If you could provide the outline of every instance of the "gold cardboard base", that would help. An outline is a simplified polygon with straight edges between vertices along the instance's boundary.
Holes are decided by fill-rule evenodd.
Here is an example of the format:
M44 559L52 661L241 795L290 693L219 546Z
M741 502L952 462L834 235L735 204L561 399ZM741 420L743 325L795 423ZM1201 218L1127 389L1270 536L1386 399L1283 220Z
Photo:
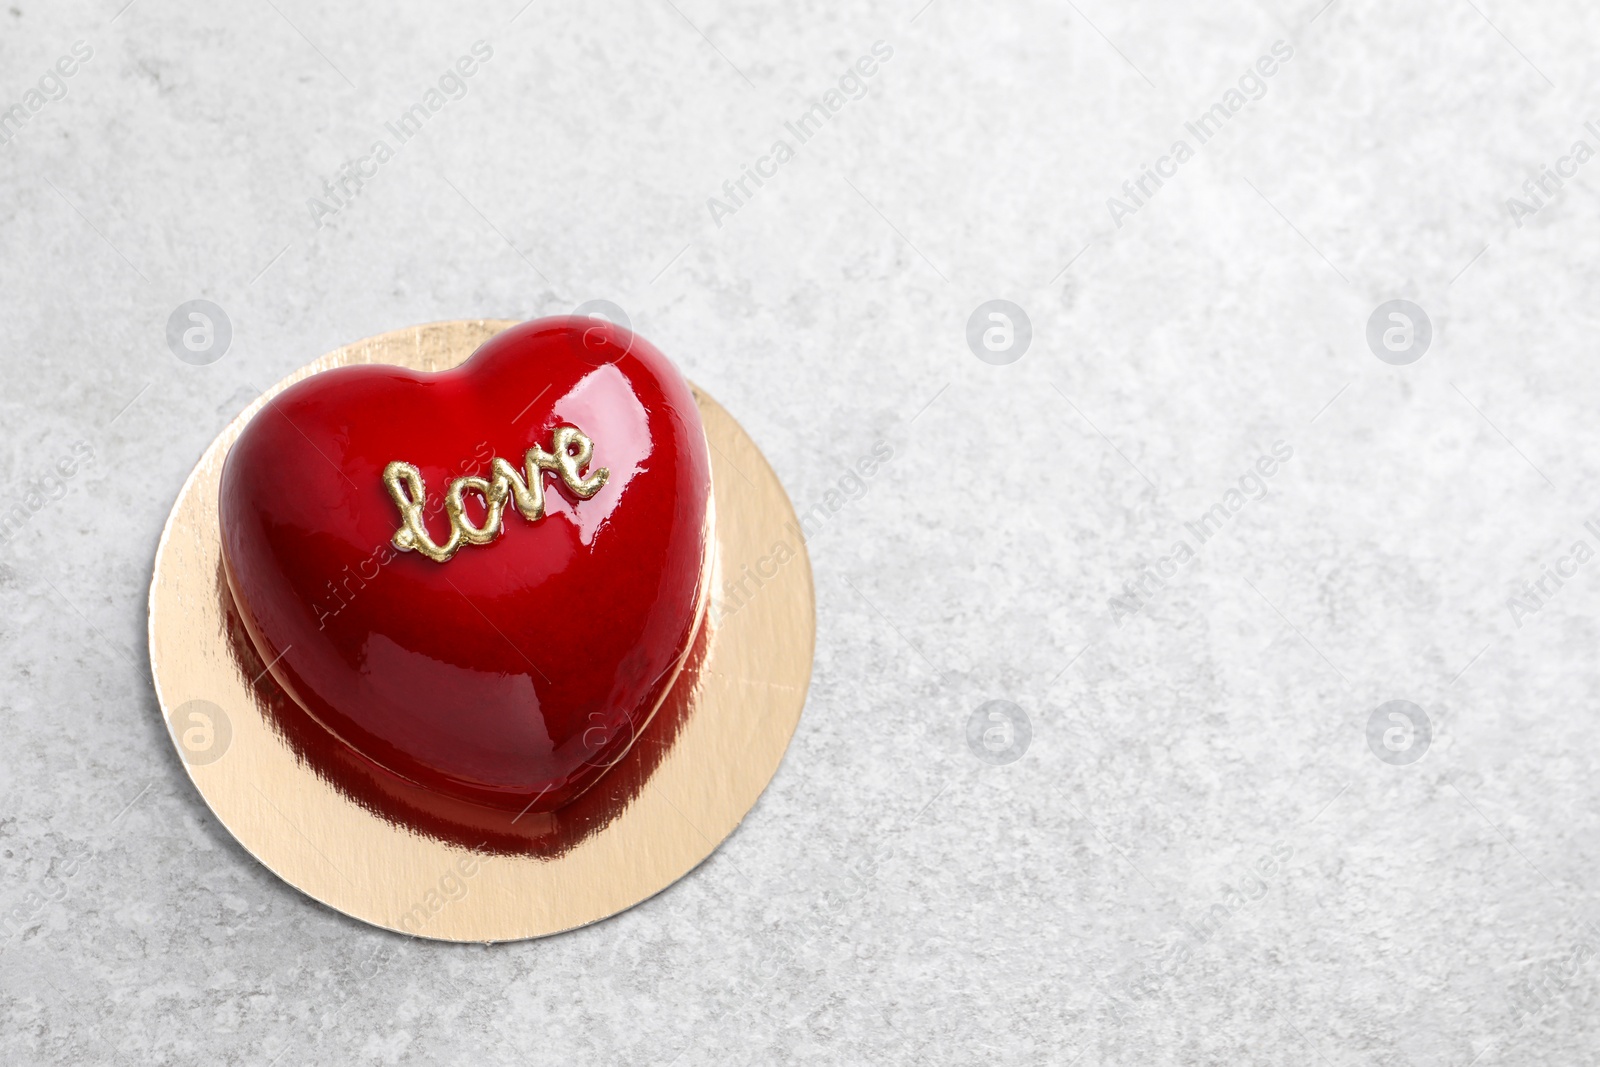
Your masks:
M386 363L430 372L455 366L513 321L475 320L433 324L383 334L332 352L276 384L231 423L206 451L179 494L158 547L150 598L149 639L153 675L162 713L192 779L212 811L245 848L285 881L334 909L377 926L443 941L500 941L549 935L611 916L659 892L704 860L744 817L774 775L800 717L810 677L815 637L815 609L809 560L790 501L756 445L716 401L694 390L710 446L716 514L711 587L714 597L700 640L659 713L622 761L574 807L538 824L550 847L477 849L380 814L305 761L275 713L285 695L229 629L231 604L220 562L217 498L222 459L251 416L277 393L313 373L350 363Z

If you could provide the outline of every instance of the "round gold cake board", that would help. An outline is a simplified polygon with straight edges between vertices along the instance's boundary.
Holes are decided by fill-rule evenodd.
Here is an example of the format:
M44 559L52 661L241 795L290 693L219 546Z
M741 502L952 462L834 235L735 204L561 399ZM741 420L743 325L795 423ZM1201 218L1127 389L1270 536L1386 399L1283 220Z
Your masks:
M251 416L284 388L319 371L348 364L383 363L426 371L448 370L513 321L442 322L391 332L335 350L273 386L228 426L206 451L177 498L158 547L150 597L149 640L153 675L162 712L192 780L215 815L248 851L285 881L336 910L374 925L427 938L484 942L540 937L595 922L650 898L696 867L735 829L774 775L800 717L810 677L815 635L814 597L809 561L791 503L756 445L716 401L694 390L710 446L715 511L712 606L696 649L656 718L670 717L671 729L653 724L590 792L609 790L617 802L557 848L539 854L478 849L418 831L360 804L303 760L268 711L283 694L258 662L247 662L228 632L230 601L220 565L217 490L224 456Z

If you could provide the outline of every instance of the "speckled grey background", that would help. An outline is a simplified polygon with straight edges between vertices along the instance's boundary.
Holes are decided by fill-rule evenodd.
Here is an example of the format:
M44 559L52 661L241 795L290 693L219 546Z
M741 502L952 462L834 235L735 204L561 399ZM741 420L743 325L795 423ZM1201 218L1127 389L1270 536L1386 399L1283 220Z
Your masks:
M365 5L4 0L1 13L0 168L0 1059L8 1063L527 1063L1578 1064L1600 1057L1596 612L1600 458L1596 345L1600 169L1573 142L1599 149L1600 11L1574 0L1221 0L1215 3L713 3L708 0ZM820 623L814 686L788 759L745 825L691 877L621 917L563 937L491 948L415 942L349 921L288 888L236 846L192 789L157 716L144 644L146 590L160 524L201 449L259 389L334 346L412 322L561 312L607 298L745 423L801 508L826 507L812 538ZM493 56L336 212L307 205L481 39ZM224 308L234 336L222 359L196 367L168 350L169 313L197 297ZM1423 359L1393 367L1367 348L1368 316L1392 298L1420 305L1434 333ZM968 350L968 316L994 298L1026 310L1032 345L1006 366ZM806 144L785 130L881 40L893 52ZM795 152L735 205L722 190L782 138ZM1032 743L1004 764L1007 722L973 712L998 699L1027 715ZM840 478L881 441L894 458L860 487ZM1184 126L1221 101L1228 119L1204 145ZM1293 51L1268 80L1246 77L1279 40ZM1396 699L1420 707L1418 732L1374 710ZM81 41L91 56L60 82L48 74Z

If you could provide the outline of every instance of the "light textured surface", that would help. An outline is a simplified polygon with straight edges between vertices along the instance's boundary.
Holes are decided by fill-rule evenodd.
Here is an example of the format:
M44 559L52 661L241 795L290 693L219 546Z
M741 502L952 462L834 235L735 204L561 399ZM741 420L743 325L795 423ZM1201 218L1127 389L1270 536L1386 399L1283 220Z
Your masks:
M1596 562L1586 562L1534 612L1509 607L1600 515L1600 367L1593 359L1600 217L1594 162L1519 227L1506 202L1584 137L1600 67L1600 9L1579 3L1446 0L1153 3L712 4L704 0L370 5L11 0L0 7L0 108L19 101L79 39L94 55L0 150L0 518L21 502L0 562L0 1061L27 1063L1068 1063L1571 1064L1600 1058L1596 799ZM752 432L811 524L821 626L812 696L787 760L748 821L709 862L662 896L593 929L495 949L414 942L343 919L282 885L211 820L160 728L144 649L145 595L157 533L184 476L212 436L264 386L336 345L419 321L564 312L589 299L610 299ZM482 38L494 55L345 208L315 226L307 201ZM1295 55L1119 229L1106 205L1281 38ZM719 227L706 204L881 39L894 56ZM1281 440L1294 455L1133 614L1111 606ZM1367 349L1367 317L1393 297L1422 305L1436 332L1424 359L1391 367ZM995 297L1027 309L1034 342L1017 363L992 367L967 349L968 315ZM167 317L195 297L223 306L234 334L223 359L194 367L168 351ZM1033 742L1016 762L994 766L968 748L968 716L988 700L1012 700L1030 716ZM1368 745L1369 716L1390 699L1425 708L1434 740L1419 762L1391 766ZM845 474L881 440L894 457L862 484ZM83 441L75 474L35 485Z

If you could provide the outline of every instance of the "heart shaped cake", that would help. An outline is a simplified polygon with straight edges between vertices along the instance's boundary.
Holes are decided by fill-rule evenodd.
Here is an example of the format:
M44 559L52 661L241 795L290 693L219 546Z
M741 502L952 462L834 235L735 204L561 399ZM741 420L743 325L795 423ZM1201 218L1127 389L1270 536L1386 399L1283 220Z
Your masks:
M419 786L470 803L516 813L553 811L573 800L622 758L675 679L705 614L709 567L711 476L704 431L688 384L651 344L622 328L590 318L561 317L527 323L495 336L456 369L432 374L379 365L342 367L312 376L283 391L253 417L229 452L222 472L219 505L224 570L238 613L261 660L288 695L328 733L326 739Z

